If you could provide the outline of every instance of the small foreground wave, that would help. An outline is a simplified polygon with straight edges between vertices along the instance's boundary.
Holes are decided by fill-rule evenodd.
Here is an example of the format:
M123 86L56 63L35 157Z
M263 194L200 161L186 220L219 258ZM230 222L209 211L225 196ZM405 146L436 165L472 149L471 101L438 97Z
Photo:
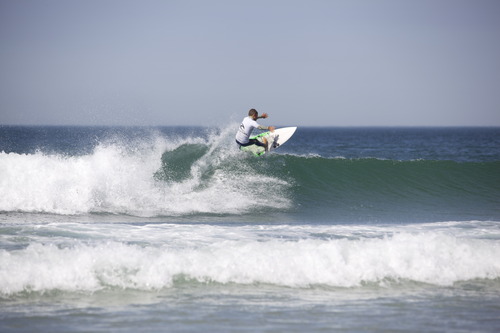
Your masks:
M388 283L400 283L413 282L444 286L450 286L457 282L481 279L500 280L500 247L497 238L461 236L448 231L451 227L447 227L440 231L427 226L412 226L412 230L425 229L418 232L403 230L393 233L386 229L383 234L372 228L362 231L351 228L347 232L340 227L334 238L320 227L310 227L309 236L305 239L300 227L278 226L276 230L263 228L202 226L181 227L165 225L160 227L129 230L122 230L124 237L138 238L137 231L142 234L142 243L113 240L75 241L58 243L32 242L24 248L11 250L0 250L0 293L6 296L29 292L47 292L55 290L73 292L93 292L101 290L117 289L155 290L174 287L177 281L194 281L202 283L268 284L297 288L321 286L332 287L361 287L366 284L383 286ZM300 237L286 237L298 231ZM336 228L329 227L328 233Z

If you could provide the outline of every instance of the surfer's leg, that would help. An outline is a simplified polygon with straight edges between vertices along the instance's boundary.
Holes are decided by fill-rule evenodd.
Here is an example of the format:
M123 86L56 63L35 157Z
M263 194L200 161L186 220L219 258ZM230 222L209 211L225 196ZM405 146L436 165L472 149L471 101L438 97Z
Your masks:
M260 139L263 141L261 141L257 139L250 139L249 143L253 144L257 146L263 147L266 150L264 151L268 151L268 143L267 138L263 137Z
M268 143L267 138L263 137L262 140L263 145L265 149L265 151L268 151Z

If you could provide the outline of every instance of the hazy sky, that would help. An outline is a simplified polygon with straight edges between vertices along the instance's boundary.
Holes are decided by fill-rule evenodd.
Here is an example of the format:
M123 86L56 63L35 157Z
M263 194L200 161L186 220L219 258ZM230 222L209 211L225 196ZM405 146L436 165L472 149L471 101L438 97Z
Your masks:
M310 126L383 126L500 125L500 0L369 0L237 1L201 0L197 1L51 0L0 0L0 124L107 125L216 125L240 121L252 107L271 116L264 124Z

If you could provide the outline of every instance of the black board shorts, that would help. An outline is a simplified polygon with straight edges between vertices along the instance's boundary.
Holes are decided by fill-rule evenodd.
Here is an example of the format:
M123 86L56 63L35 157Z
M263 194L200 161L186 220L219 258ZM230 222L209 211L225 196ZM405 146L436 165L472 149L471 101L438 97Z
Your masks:
M258 146L265 147L265 144L260 141L256 139L249 139L249 142L244 144L240 143L237 139L236 142L240 147L244 147L252 145L256 145Z

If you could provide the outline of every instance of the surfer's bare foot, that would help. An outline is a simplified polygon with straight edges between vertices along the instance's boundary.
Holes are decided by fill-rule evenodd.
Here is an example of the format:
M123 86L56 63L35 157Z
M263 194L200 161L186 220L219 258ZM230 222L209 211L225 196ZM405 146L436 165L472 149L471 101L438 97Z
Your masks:
M265 146L265 151L268 151L268 142L266 138L262 138L262 140Z

